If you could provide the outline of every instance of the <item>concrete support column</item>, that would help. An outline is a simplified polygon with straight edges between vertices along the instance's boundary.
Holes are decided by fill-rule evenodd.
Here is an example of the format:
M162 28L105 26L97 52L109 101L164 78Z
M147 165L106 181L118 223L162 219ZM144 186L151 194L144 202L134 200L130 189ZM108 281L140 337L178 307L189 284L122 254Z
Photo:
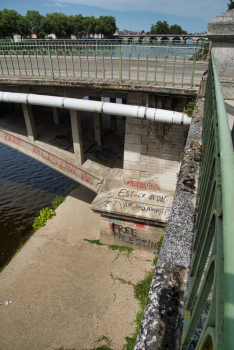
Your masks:
M53 114L54 124L59 125L60 125L60 112L59 108L54 107L52 108L53 110Z
M94 113L94 126L95 136L95 140L97 143L97 145L101 146L101 142L102 128L102 113ZM101 97L95 97L96 102L97 101L101 101ZM90 100L94 100L94 98L93 97L89 97Z
M73 142L74 151L76 164L78 165L82 165L84 161L83 147L82 138L82 132L81 128L80 115L79 111L75 110L70 110L71 126L72 130Z
M127 99L122 99L122 104L124 104L122 105L127 104ZM127 118L124 116L122 116L123 121L125 119Z
M32 109L31 105L27 104L22 104L22 107L25 121L27 130L28 138L33 141L34 141L37 139L37 135L35 125L33 116Z
M157 106L156 107L160 109L162 109L162 98L163 97L159 96L157 98Z
M110 115L110 129L113 131L117 130L116 129L116 116ZM110 98L110 102L112 103L116 103L116 98Z

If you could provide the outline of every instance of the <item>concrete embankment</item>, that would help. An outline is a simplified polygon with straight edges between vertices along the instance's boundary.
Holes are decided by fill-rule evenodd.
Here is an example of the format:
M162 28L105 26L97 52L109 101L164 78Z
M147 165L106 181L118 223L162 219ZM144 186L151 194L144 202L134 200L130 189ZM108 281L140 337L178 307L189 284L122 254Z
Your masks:
M69 195L64 202L56 209L56 216L47 222L45 226L36 232L0 275L0 334L0 350L67 349L89 349L101 346L94 343L100 337L107 337L113 350L121 349L125 343L125 337L131 335L135 330L135 324L136 314L140 308L138 302L134 297L134 286L123 281L130 281L133 285L145 277L146 271L152 269L153 254L141 251L134 251L130 253L110 250L105 244L101 246L84 241L84 239L97 240L100 234L100 217L92 212L89 207L96 194L88 189L81 186Z

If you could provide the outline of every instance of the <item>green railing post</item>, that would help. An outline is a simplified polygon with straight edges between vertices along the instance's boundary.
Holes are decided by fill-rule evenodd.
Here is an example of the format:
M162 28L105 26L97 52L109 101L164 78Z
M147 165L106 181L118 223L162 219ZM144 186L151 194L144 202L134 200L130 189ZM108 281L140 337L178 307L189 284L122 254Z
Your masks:
M119 46L119 82L122 83L122 57L121 46Z
M50 66L51 76L53 80L54 78L53 67L52 62L51 53L52 52L48 51L49 60Z

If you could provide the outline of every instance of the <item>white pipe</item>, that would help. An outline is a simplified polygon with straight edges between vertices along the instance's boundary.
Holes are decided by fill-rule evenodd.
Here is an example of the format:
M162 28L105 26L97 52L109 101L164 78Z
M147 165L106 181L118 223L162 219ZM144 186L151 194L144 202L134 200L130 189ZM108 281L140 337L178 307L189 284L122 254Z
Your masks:
M187 114L173 111L154 108L150 108L139 106L112 103L99 101L78 99L43 95L30 94L18 93L4 92L0 92L0 101L8 102L21 103L26 103L34 105L38 105L61 108L72 109L91 112L102 113L121 116L132 117L150 120L154 121L159 122L183 125L190 125L191 121Z

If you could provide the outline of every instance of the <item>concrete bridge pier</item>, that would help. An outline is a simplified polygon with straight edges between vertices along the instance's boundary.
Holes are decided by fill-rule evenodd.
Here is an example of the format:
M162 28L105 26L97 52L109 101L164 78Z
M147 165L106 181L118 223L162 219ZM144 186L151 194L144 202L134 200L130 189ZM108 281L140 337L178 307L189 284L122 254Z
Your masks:
M82 137L82 133L80 117L80 112L76 110L70 110L71 125L72 131L73 143L75 158L76 165L82 165L84 162L83 146Z
M110 115L110 129L113 131L115 131L117 127L116 122L116 116ZM116 103L116 98L110 98L110 103Z
M53 110L53 114L54 124L59 125L60 125L60 112L59 108L54 107L52 108Z
M28 138L33 141L34 141L37 139L37 135L36 131L35 124L33 116L32 109L31 105L26 104L22 104L22 108L24 116L27 132Z

